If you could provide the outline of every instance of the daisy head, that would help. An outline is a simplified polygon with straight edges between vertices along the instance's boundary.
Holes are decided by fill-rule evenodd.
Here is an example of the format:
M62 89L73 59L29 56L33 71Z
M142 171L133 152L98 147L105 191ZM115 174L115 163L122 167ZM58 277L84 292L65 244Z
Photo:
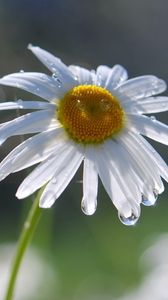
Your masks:
M20 88L34 95L32 100L0 103L0 110L21 109L33 111L0 125L0 144L4 143L7 138L16 135L35 134L20 144L8 154L0 164L0 180L13 173L31 166L38 164L34 169L24 180L19 187L16 196L20 199L27 197L43 186L45 187L40 199L40 207L47 208L51 207L68 185L83 162L83 195L81 206L84 213L90 215L95 212L97 205L98 176L102 182L111 200L117 209L120 221L127 225L134 225L140 216L140 205L154 205L158 195L164 191L163 178L168 181L168 167L161 157L145 139L143 135L164 144L168 145L168 126L158 121L153 117L147 117L146 114L156 113L168 110L168 97L154 96L166 90L166 85L164 81L150 75L137 77L128 80L126 71L121 65L116 65L111 68L103 65L92 71L73 65L67 66L59 59L41 48L30 45L28 47L49 70L50 75L34 72L23 72L11 74L0 79L0 84ZM35 99L36 95L42 99Z

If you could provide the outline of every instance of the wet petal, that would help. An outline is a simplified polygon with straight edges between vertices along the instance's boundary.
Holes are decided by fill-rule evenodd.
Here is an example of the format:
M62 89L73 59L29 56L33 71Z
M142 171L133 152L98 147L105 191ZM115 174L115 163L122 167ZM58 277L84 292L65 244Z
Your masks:
M168 126L156 120L155 118L151 117L150 118L142 115L131 115L130 113L129 118L130 122L131 120L131 129L146 136L150 138L166 145L168 145Z
M69 68L73 73L77 80L79 85L86 84L93 84L94 79L94 75L88 70L84 68L78 66L72 65L70 66L69 67Z
M15 102L8 102L0 103L0 110L6 110L23 109L43 109L52 109L54 108L54 104L44 102L36 101L24 101L20 99L21 100L19 100Z
M165 91L167 86L166 87L166 83L162 80L154 76L148 75L139 77L131 79L130 79L125 82L116 89L117 92L122 95L126 97L126 100L124 101L137 100L143 98L149 97L153 95L158 94Z
M44 50L39 47L30 45L29 44L28 49L32 51L41 62L53 73L58 76L58 78L62 84L66 87L67 90L72 88L72 87L76 85L76 81L74 76L72 72L70 70L61 60L45 50Z
M74 148L71 153L71 157L67 157L64 159L64 163L58 173L58 168L57 170L51 181L49 182L42 195L40 201L40 207L44 208L48 208L51 207L65 189L74 176L80 166L81 163L83 159L83 154L79 152Z
M50 128L54 128L60 127L59 123L57 122L55 118L53 118L55 112L51 111L45 110L43 111L39 111L27 114L17 118L11 121L1 124L0 131L0 145L2 145L6 140L8 138L15 135L19 135L23 134L34 133L45 131Z
M21 73L15 73L7 75L0 79L0 84L13 87L19 88L38 96L46 100L54 102L55 100L60 98L64 95L67 90L63 85L59 86L61 85L55 80L51 77L47 75L42 73L32 72L23 72L25 73L19 72Z
M94 153L93 149L89 148L91 149L87 149L85 154L86 158L84 160L83 180L83 196L81 206L83 211L86 215L90 215L94 214L95 211L97 206L97 202L98 182L98 175L95 165L93 157L94 157Z

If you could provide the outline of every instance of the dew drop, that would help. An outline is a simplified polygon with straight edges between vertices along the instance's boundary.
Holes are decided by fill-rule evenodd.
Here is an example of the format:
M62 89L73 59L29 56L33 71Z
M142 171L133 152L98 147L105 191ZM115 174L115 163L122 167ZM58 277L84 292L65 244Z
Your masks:
M83 197L81 204L81 208L84 214L89 215L93 215L95 213L97 206L97 201L88 201L88 199L84 199Z
M153 201L144 195L142 195L142 204L145 206L150 206L154 205L155 201Z
M137 217L133 212L132 215L128 217L124 217L123 215L119 213L118 218L119 216L119 219L124 225L129 226L135 225L139 218L140 217Z
M55 75L56 73L56 68L52 66L54 65L52 64L50 64L52 68L52 71Z
M152 121L156 121L156 117L155 116L151 116L150 118Z
M101 74L98 74L97 77L97 86L101 86L102 78Z
M79 79L77 75L76 75L73 77L75 81L78 81Z
M23 100L21 99L20 98L17 102L20 108L24 107L23 106Z
M28 49L31 49L33 46L30 42L28 45Z
M58 85L58 87L61 87L62 85L62 83L60 79L59 79L57 74L55 73L53 73L52 76L53 80L54 79Z
M56 177L53 177L50 182L52 182L52 184L56 184L57 180L56 181Z
M24 73L24 70L20 70L20 73Z
M53 72L52 77L55 81L56 79L57 81L58 77L55 72L54 74Z
M19 88L20 88L20 84L17 82L15 82L16 87Z
M142 195L142 204L145 206L153 206L156 202L158 198L158 194L156 190L153 191L153 196L150 197L152 198L147 197L144 195Z

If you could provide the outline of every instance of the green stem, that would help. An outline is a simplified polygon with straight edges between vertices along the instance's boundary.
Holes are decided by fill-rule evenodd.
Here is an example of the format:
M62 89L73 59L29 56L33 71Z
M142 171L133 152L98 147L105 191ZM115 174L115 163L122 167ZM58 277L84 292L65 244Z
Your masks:
M6 294L4 300L12 300L16 281L19 269L25 252L28 246L34 231L40 218L41 213L42 209L40 208L39 207L39 200L43 189L41 189L37 195L36 199L33 202L33 204L29 212L26 220L23 227L18 244L11 271L8 285Z

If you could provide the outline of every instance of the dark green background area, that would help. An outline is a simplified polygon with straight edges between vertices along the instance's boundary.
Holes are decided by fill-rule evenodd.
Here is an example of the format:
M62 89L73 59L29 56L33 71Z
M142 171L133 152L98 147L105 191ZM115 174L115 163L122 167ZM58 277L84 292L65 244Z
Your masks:
M130 77L151 74L158 76L168 82L168 2L164 0L126 0L88 1L66 0L59 1L41 0L0 0L0 76L22 70L31 71L48 72L26 48L29 43L39 46L51 52L62 59L67 64L78 64L92 70L102 63L111 66L115 64L121 64L127 69ZM140 267L140 259L146 248L151 244L153 239L164 233L168 233L168 190L159 197L156 207L142 207L142 213L139 223L134 227L126 227L118 221L117 213L101 184L99 185L98 208L94 216L88 217L81 212L80 203L82 196L82 167L70 185L57 201L51 210L43 210L43 215L32 243L38 252L53 270L53 283L47 281L47 276L44 271L44 281L34 298L26 300L100 300L116 299L142 284L144 274L149 271ZM29 170L11 175L0 184L0 244L15 242L18 238L24 220L27 212L31 206L32 198L20 201L15 198L15 192L21 181L31 170ZM0 88L0 101L8 101L19 98L35 100L36 96L11 88ZM1 148L0 154L1 159L21 141L20 137L10 138ZM167 162L168 156L166 147L160 144L151 142ZM0 112L0 123L17 116L16 112ZM163 113L155 116L160 120L168 124L168 113ZM42 293L48 289L48 299ZM3 275L0 268L0 282ZM25 283L27 290L32 288Z

